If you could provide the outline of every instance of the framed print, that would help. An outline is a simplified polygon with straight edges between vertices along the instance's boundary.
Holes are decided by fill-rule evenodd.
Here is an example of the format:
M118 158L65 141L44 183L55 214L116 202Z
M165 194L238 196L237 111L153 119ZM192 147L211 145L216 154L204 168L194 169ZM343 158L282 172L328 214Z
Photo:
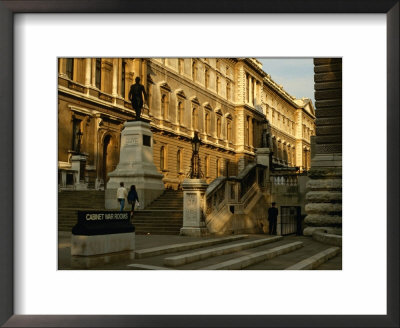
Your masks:
M297 327L354 326L395 327L399 325L398 260L398 134L399 125L398 83L399 1L352 1L338 5L335 1L315 1L304 4L298 1L268 2L194 3L151 1L147 2L101 1L86 2L64 1L0 1L2 61L1 88L2 133L1 180L1 198L3 215L0 221L1 278L0 323L5 326L188 326L236 326ZM57 70L57 58L135 57L139 58L216 57L284 57L343 58L343 187L344 239L343 268L341 272L304 272L266 271L250 272L171 271L58 270L54 248L57 241L55 211L57 128L57 85L54 74ZM74 108L77 131L82 110L78 100ZM159 80L160 90L167 95L171 87ZM379 225L372 213L380 213ZM314 68L318 75L318 59ZM234 15L214 15L227 12Z

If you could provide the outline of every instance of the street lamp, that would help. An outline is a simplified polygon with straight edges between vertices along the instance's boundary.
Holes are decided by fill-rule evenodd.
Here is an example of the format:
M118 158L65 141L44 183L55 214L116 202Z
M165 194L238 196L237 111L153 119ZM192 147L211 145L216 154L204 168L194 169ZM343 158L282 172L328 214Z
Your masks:
M196 131L193 138L191 141L192 149L193 153L192 154L190 172L189 170L188 177L191 179L200 179L204 177L203 173L201 172L200 165L199 150L201 143L201 141L199 137L197 132Z
M198 134L196 131L194 137L191 142L192 143L192 147L193 153L196 153L196 155L199 151L200 146L201 142L200 137L199 139Z

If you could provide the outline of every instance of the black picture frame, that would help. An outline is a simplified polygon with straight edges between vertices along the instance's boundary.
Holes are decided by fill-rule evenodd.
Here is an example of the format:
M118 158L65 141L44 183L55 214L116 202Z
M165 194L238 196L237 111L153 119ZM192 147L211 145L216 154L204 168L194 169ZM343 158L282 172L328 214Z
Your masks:
M195 1L173 0L129 1L117 0L77 1L72 0L0 1L0 62L2 66L0 77L0 108L1 112L0 129L0 148L2 152L0 159L0 201L2 213L0 220L0 323L6 327L158 327L166 326L183 327L218 327L222 326L239 327L399 327L399 178L399 55L399 0L393 0L283 0L263 1L251 0ZM226 316L220 315L206 316L200 315L140 316L36 315L14 315L13 281L13 195L14 191L13 182L14 168L13 155L13 113L13 22L15 13L157 13L384 13L387 17L387 315L370 315L366 316L352 315L317 315L313 316L303 315L282 316L278 315Z

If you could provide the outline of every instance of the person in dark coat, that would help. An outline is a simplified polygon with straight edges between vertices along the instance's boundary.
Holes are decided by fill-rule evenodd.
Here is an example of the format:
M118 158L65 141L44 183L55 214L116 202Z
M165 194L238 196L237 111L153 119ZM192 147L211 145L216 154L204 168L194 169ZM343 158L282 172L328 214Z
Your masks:
M143 97L143 95L145 100L147 97L144 86L140 83L140 77L136 77L135 80L136 83L132 85L131 86L128 97L131 102L132 106L136 113L136 120L140 120L141 112L143 105L144 102Z
M130 215L132 220L134 212L134 211L136 203L136 200L139 204L139 200L138 195L136 190L135 185L131 185L131 187L127 197L128 201L128 203L132 205L132 206Z
M275 207L276 203L274 202L272 202L272 208L271 206L268 210L269 231L269 234L272 235L276 235L277 223L278 209Z

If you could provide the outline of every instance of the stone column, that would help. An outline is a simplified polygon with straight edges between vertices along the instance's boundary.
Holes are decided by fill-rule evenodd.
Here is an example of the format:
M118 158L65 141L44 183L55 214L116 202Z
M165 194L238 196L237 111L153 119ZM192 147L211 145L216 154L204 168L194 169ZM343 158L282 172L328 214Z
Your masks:
M91 61L91 68L92 66L91 73L91 86L94 87L95 87L96 77L96 58L93 58Z
M308 202L305 208L307 215L305 219L307 227L304 231L304 235L310 235L317 229L322 229L330 233L341 234L342 224L342 62L341 58L314 58L316 113L316 135L313 141L315 144L312 148L316 151L312 154L311 161L311 168L309 172L310 179L307 185L310 191L305 195Z
M85 58L85 86L90 86L91 82L91 58Z
M250 75L249 77L249 104L252 105L253 103L253 79Z
M184 193L184 210L183 225L180 231L180 235L194 236L198 237L200 236L204 236L208 234L208 230L205 224L205 192L208 186L205 180L201 179L185 179L182 185Z
M113 68L112 91L112 95L113 97L117 97L118 95L118 60L119 59L115 58L113 60Z

